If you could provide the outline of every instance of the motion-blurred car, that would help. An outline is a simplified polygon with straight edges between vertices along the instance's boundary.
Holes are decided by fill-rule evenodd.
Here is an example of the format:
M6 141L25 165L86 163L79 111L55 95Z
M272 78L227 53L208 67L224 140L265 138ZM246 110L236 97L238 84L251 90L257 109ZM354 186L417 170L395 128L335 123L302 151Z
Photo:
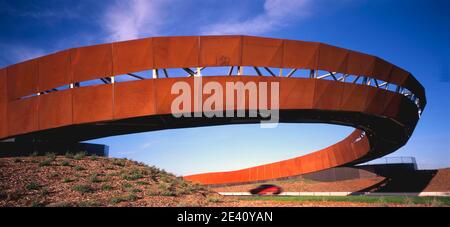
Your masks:
M253 195L277 195L281 193L282 192L282 188L276 185L268 184L263 184L255 188L250 190L249 192Z

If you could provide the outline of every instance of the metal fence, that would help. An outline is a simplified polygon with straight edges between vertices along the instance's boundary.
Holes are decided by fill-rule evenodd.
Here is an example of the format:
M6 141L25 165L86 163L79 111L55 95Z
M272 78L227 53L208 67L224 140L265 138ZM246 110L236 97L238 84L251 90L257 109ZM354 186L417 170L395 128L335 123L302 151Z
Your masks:
M359 165L368 165L387 164L413 164L417 170L417 163L415 157L409 156L399 156L397 157L384 157L377 159L372 160L368 162Z

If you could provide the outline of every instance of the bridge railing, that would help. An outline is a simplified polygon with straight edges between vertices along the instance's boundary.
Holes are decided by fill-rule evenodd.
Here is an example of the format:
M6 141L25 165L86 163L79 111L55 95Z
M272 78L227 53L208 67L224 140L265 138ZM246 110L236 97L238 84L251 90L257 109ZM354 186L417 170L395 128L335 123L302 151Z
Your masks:
M384 157L372 160L368 162L359 165L368 165L387 164L413 164L417 169L417 163L415 157L409 156L400 156L396 157Z

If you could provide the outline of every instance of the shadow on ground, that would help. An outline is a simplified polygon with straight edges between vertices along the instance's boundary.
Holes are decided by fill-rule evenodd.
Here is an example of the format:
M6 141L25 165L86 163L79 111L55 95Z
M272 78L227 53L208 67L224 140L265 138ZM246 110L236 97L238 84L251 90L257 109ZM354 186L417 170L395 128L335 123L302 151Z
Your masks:
M358 191L359 192L422 192L429 184L436 174L438 170L418 170L414 171L409 171L393 173L385 176L384 180L376 184Z

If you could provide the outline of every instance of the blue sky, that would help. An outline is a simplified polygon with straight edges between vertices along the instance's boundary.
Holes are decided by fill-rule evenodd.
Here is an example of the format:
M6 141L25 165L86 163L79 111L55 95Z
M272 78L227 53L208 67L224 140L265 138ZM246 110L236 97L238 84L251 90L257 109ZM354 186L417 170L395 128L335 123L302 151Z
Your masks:
M425 1L411 0L332 0L220 0L215 1L185 0L153 0L107 1L89 0L85 1L67 0L31 1L0 0L0 67L67 48L86 45L151 36L176 35L241 34L325 42L331 44L379 56L412 72L426 88L428 105L415 131L408 144L389 156L416 156L420 168L450 167L450 100L448 94L450 87L450 2L446 0ZM111 156L131 158L161 167L180 175L204 172L237 169L298 156L334 143L345 137L353 129L341 126L309 124L282 124L274 129L260 129L258 125L220 126L203 128L168 130L105 138L92 141L111 145Z

